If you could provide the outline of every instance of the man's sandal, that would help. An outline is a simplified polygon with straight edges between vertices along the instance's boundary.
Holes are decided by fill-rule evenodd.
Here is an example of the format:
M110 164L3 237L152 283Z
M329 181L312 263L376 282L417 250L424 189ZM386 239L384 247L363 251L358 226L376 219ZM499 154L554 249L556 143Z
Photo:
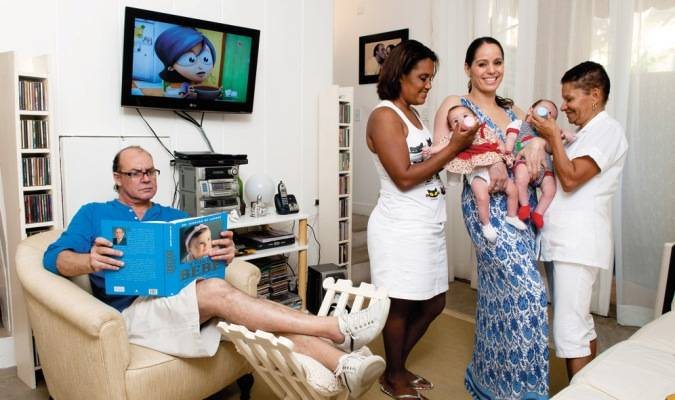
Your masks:
M434 386L432 382L431 382L419 375L414 375L417 377L409 382L409 387L416 390L430 390L434 388Z
M384 383L380 383L379 385L382 392L391 398L397 400L427 400L429 399L419 393L415 394L402 394L398 395L394 394L390 388L386 387Z

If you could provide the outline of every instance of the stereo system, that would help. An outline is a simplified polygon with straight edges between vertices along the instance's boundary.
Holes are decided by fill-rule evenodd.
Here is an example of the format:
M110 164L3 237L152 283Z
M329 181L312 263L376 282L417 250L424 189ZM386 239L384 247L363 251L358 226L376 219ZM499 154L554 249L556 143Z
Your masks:
M222 211L227 212L234 209L238 210L240 206L239 193L240 188L238 183L239 165L248 163L246 155L228 155L212 153L202 153L198 152L188 153L175 152L176 157L175 161L179 174L180 208L192 216L200 216Z
M323 281L327 278L331 277L336 280L341 279L347 279L347 272L345 268L332 264L321 264L308 267L308 279L306 297L306 302L307 308L312 314L316 314L319 310L325 294L325 290L323 288Z

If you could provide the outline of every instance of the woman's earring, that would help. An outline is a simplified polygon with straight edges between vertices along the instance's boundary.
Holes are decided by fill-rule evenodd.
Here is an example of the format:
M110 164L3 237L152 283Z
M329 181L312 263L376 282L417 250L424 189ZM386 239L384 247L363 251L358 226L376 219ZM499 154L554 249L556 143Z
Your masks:
M595 103L593 103L592 106L592 110L595 111L596 109L597 104Z

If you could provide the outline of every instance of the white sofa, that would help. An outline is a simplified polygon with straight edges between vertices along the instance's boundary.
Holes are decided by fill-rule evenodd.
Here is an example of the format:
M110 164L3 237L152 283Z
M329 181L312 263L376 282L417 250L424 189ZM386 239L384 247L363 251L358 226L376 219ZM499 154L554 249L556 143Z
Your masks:
M675 394L675 310L665 314L641 328L628 339L609 348L574 376L569 386L551 399L560 400L664 400L669 394Z

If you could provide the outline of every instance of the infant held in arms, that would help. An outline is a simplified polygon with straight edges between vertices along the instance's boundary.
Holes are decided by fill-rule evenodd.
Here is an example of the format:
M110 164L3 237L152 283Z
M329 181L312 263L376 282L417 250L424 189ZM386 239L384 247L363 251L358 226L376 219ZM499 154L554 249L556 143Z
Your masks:
M495 242L497 238L497 231L490 222L489 208L490 196L488 189L490 178L488 172L488 167L503 160L502 150L503 145L494 131L482 123L472 144L446 165L445 169L451 173L464 174L476 199L476 203L483 236L490 242ZM476 116L468 107L457 105L450 108L448 112L447 121L451 135L471 130L478 121ZM507 180L505 192L507 197L507 214L505 221L517 229L522 230L526 229L526 225L517 217L518 193L516 186L511 180ZM429 156L435 154L449 143L449 137L442 137L441 142L430 147L426 152Z

